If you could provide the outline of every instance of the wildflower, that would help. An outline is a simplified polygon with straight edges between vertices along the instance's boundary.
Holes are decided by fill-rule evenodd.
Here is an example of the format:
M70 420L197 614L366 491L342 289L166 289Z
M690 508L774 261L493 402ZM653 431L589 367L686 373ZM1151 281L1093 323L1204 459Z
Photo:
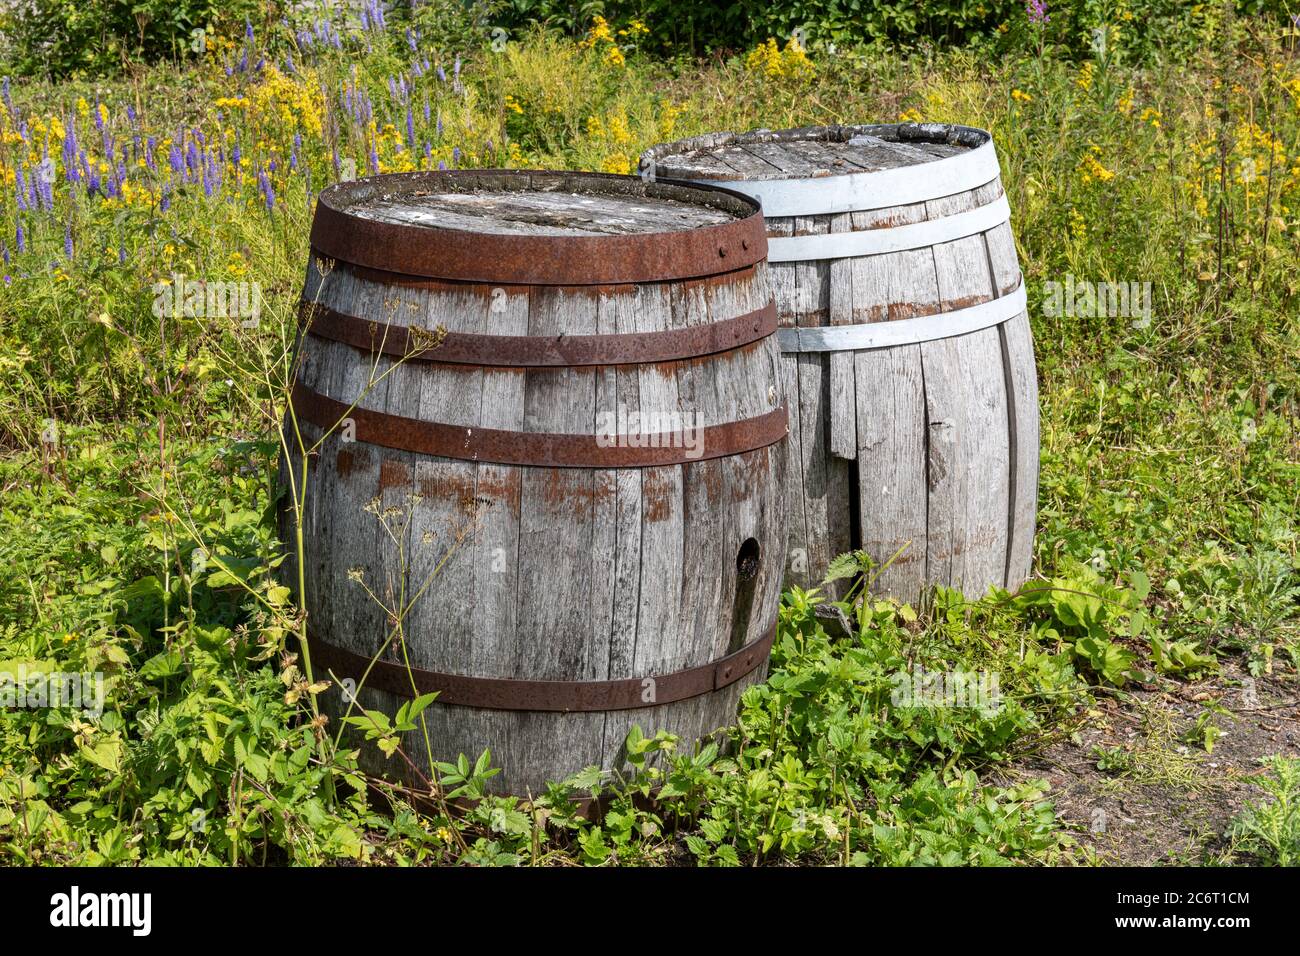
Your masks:
M598 15L593 18L592 25L586 37L578 44L584 48L591 48L600 43L614 43L614 38L610 26L603 16Z
M803 47L795 37L791 37L783 50L774 38L769 37L766 41L750 52L746 58L746 68L752 72L759 73L769 78L786 77L797 77L810 74L813 68Z
M1030 94L1024 92L1018 89L1013 89L1011 93L1012 99L1019 102L1028 103L1032 102L1033 98Z
M1046 0L1027 0L1025 5L1026 9L1026 13L1030 23L1039 26L1047 24L1050 20L1050 16L1047 10Z
M1091 89L1093 83L1094 73L1094 67L1093 63L1089 61L1084 63L1080 69L1079 74L1075 81L1076 85L1082 90L1087 91Z
M71 227L69 225L65 227L65 234L64 247L65 257L69 259L73 258L74 251L73 244Z
M26 241L24 229L21 221L18 221L16 231L16 249L19 254L26 252Z
M1104 182L1112 180L1115 176L1114 172L1108 169L1099 162L1094 154L1099 149L1094 146L1092 152L1086 153L1079 167L1081 178L1085 184L1093 181Z
M603 172L626 175L631 173L631 161L625 153L619 152L613 154L605 159L601 167Z
M1070 230L1072 237L1077 240L1081 240L1086 237L1087 228L1085 220L1077 210L1071 209L1070 214Z

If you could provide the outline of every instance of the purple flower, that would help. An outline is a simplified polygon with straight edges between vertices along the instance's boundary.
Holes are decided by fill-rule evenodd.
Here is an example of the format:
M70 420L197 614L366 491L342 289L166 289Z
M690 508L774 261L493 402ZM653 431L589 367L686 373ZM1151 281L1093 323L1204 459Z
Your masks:
M273 211L275 206L275 194L268 175L265 170L259 169L258 178L259 188L263 194L266 208L268 212Z
M407 133L409 144L413 149L416 143L414 117L413 113L409 105L406 112Z
M2 257L4 265L8 266L10 262L10 255L8 247L6 243L0 242L0 257Z
M254 39L254 30L250 21L246 18L246 25L245 36L247 41L252 42Z
M25 234L21 220L17 222L16 235L16 249L19 254L26 252L26 239Z
M17 206L19 210L26 210L29 208L26 195L27 188L24 176L23 167L18 167L15 171L16 180L15 185Z
M1026 0L1025 8L1030 24L1043 25L1050 21L1050 16L1047 11L1047 7L1046 0Z
M65 257L69 260L73 258L74 249L73 244L71 227L69 225L65 227L65 236L64 247Z
M436 69L436 74L440 82L446 83L446 75L443 68L440 64Z
M408 27L406 31L406 38L409 46L413 53L418 51L417 44L412 30Z

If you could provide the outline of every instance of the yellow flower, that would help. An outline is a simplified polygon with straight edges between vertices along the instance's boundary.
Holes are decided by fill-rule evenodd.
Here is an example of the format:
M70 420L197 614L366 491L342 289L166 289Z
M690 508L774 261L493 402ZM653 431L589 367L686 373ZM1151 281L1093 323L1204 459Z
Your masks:
M1070 214L1070 231L1072 236L1079 241L1085 238L1087 231L1086 222L1082 216L1077 210L1071 209Z
M1116 107L1119 112L1124 115L1129 115L1133 109L1134 90L1130 87L1119 97L1116 103Z
M1012 99L1020 102L1027 103L1032 102L1033 96L1018 89L1013 89L1011 93Z
M522 105L510 94L506 94L504 104L506 109L522 115L524 112Z
M1076 85L1080 88L1086 91L1090 90L1092 86L1094 77L1094 67L1092 62L1085 62L1080 69L1079 74L1075 81Z
M628 156L624 153L618 152L606 158L602 164L601 170L604 172L627 175L631 173L631 162Z
M770 37L746 56L746 67L750 72L759 73L769 78L786 77L801 77L811 74L814 68L804 49L795 37L791 37L784 49L780 48L774 38Z
M922 122L923 118L922 114L914 108L910 108L899 115L898 119L902 122Z
M1153 127L1157 129L1161 127L1161 114L1157 111L1151 108L1145 108L1140 116L1140 121L1148 123Z
M614 44L614 38L610 26L603 16L598 15L593 18L593 23L586 37L578 44L583 48L590 48L601 42Z
M1099 162L1094 154L1100 151L1099 147L1091 145L1092 152L1086 153L1079 166L1082 181L1086 184L1093 181L1105 182L1114 178L1114 172L1108 169Z

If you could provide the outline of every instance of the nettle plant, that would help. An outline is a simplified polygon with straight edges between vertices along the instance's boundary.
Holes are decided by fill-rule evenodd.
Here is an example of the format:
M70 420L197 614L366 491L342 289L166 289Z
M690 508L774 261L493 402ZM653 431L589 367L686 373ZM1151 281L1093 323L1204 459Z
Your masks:
M1138 650L1145 645L1158 673L1196 678L1218 668L1214 656L1201 653L1194 642L1168 639L1144 604L1150 591L1150 580L1143 571L1130 571L1122 575L1128 586L1107 581L1088 563L1065 562L1062 573L1045 584L1029 583L1015 596L1014 603L1024 609L1045 612L1034 626L1035 635L1044 642L1053 642L1068 648L1074 659L1104 683L1121 686L1131 679L1145 677Z

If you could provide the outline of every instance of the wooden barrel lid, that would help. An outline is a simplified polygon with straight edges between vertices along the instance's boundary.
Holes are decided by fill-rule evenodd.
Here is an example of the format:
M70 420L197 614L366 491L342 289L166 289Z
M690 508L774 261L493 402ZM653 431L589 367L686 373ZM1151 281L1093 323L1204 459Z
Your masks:
M774 131L758 130L742 134L731 132L708 134L652 147L641 156L641 174L648 178L730 185L760 199L766 216L815 215L884 207L928 200L982 185L999 175L991 137L986 131L964 126L909 123L810 127Z
M766 255L765 232L756 202L739 193L703 185L646 182L637 177L563 172L484 170L384 175L332 186L320 194L310 239L315 253L370 269L408 275L501 284L579 285L635 283L710 276L752 265Z

